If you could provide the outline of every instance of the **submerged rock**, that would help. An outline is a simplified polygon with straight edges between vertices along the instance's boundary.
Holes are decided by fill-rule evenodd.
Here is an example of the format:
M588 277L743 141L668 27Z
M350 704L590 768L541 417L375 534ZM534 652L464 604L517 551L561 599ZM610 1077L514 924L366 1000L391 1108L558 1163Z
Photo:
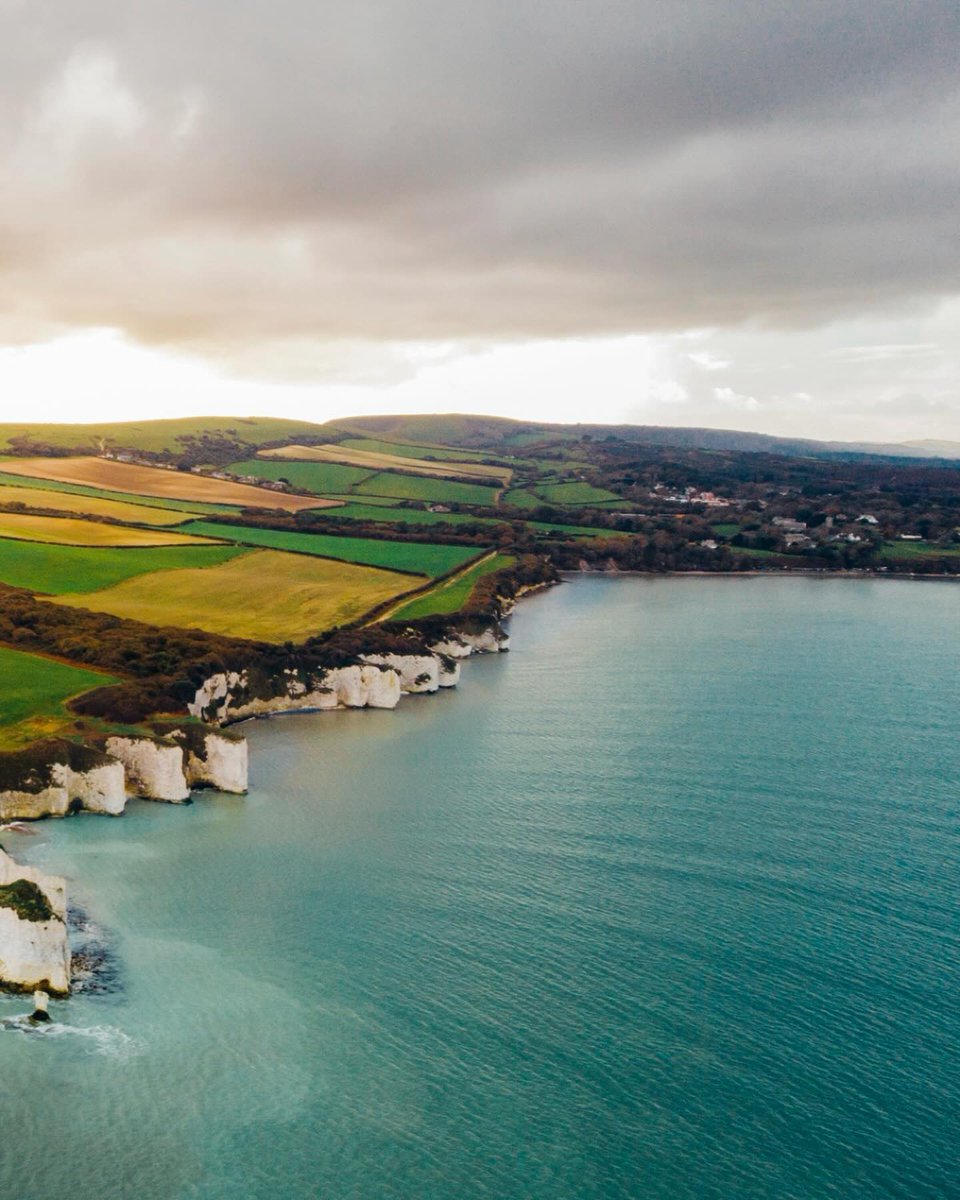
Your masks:
M39 1023L46 1023L51 1020L48 1009L49 1003L49 997L48 993L42 990L36 990L33 997L34 1003L34 1009L29 1018L32 1022Z

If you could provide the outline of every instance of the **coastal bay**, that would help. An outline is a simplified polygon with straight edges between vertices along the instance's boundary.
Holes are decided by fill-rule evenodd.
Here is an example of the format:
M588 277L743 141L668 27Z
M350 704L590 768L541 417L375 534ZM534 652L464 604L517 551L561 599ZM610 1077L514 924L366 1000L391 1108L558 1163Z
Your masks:
M187 810L133 801L122 821L80 818L4 839L14 856L66 877L90 916L85 936L108 953L90 988L55 1006L52 1032L0 1036L1 1191L44 1200L76 1191L77 1173L91 1172L87 1193L105 1197L486 1197L932 1197L952 1194L951 1116L960 1101L950 1050L960 1039L960 1019L946 998L960 963L960 820L957 813L960 589L948 583L812 579L611 578L590 576L524 601L512 619L512 653L469 662L458 691L407 700L395 711L337 712L250 724L250 796L205 796ZM23 1010L23 1000L0 997L0 1018Z

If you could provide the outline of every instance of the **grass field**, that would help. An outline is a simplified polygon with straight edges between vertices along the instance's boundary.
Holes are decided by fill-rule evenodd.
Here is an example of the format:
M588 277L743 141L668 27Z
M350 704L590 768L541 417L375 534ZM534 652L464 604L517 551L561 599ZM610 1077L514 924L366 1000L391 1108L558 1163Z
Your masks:
M270 459L295 460L340 463L369 470L398 469L416 474L442 478L465 476L492 480L502 485L509 482L513 471L507 468L465 461L436 462L380 451L361 450L338 444L326 444L317 446L295 445L261 451L261 457Z
M482 552L476 547L451 545L408 543L366 538L341 537L307 532L281 531L215 523L195 522L186 527L192 533L281 550L290 550L360 564L433 577L451 572Z
M477 581L485 575L514 564L514 556L496 554L452 578L443 582L429 592L417 597L387 614L385 619L396 620L411 620L436 614L451 614L459 611L467 601Z
M546 534L557 532L570 534L581 537L620 537L629 536L622 532L612 529L606 529L598 527L578 526L570 524L530 521L526 523L528 528L535 529Z
M530 490L521 488L516 488L508 491L503 495L501 503L505 505L525 509L530 509L538 507L545 502Z
M352 520L394 522L405 524L430 525L451 524L473 524L496 525L503 522L491 517L478 517L468 514L446 513L433 513L423 509L414 509L385 506L381 498L364 496L361 503L348 502L341 508L326 510L320 515L340 520Z
M132 578L112 588L87 595L61 596L57 602L107 612L159 626L171 625L260 640L297 642L331 627L353 621L380 604L416 586L419 578L362 566L263 549L246 553L243 557L207 569L172 570L148 577Z
M715 536L726 538L731 538L735 536L740 532L740 528L739 524L730 522L731 523L719 523L711 525L711 530Z
M475 484L467 484L443 479L384 472L371 477L354 487L352 491L359 498L365 494L389 496L440 503L458 503L481 506L491 506L496 502L497 488Z
M16 538L30 541L79 546L106 546L123 547L203 544L207 539L193 537L166 529L153 528L145 529L127 527L73 517L45 516L5 512L0 511L0 538Z
M908 562L913 560L960 557L960 546L941 547L927 542L912 542L897 541L885 543L880 552L880 557L888 561L901 562Z
M400 505L404 502L400 498L394 497L381 497L363 496L363 504L366 506L375 506L379 508L392 508ZM328 493L329 498L342 500L346 503L354 503L355 497L349 493Z
M126 549L110 547L92 548L0 539L0 581L36 592L54 594L88 592L113 586L123 580L149 572L188 567L220 564L247 552L242 547L208 545Z
M575 481L548 485L537 485L535 489L537 494L550 503L565 505L582 505L613 500L622 502L622 498L605 489L597 488L590 484L582 481Z
M308 497L266 492L253 486L233 483L177 471L141 466L88 456L71 458L4 459L4 471L17 475L90 486L112 492L179 500L185 500L297 511L337 503Z
M82 692L115 682L114 677L89 670L70 666L36 655L0 646L0 749L6 750L22 746L37 738L54 734L72 718L63 706L65 701Z
M374 470L341 465L336 463L251 459L233 463L227 468L231 473L273 480L286 479L293 487L317 493L348 493L352 487L375 474Z
M183 510L154 508L143 505L85 495L79 495L28 486L11 486L0 483L0 507L21 504L36 508L53 509L73 515L110 517L121 521L158 526L173 526L189 518L192 514Z

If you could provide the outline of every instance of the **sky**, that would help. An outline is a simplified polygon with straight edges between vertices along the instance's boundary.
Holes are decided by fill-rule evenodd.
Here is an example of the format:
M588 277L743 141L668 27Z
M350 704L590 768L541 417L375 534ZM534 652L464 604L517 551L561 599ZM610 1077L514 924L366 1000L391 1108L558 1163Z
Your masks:
M271 414L323 420L347 413L469 411L544 420L702 425L843 440L960 439L960 6L934 0L361 0L0 0L0 420L110 420L194 413Z

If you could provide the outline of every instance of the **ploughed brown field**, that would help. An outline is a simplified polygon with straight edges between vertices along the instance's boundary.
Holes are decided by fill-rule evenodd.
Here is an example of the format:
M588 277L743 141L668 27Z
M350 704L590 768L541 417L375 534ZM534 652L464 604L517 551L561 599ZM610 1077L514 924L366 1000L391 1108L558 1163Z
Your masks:
M239 506L276 509L292 512L308 509L338 506L343 502L270 491L252 486L175 471L124 463L92 456L79 456L66 458L29 458L4 460L2 469L9 474L94 487L106 490L152 497Z
M332 462L359 467L369 467L371 471L394 469L409 474L425 475L440 478L486 478L498 480L505 485L509 483L512 473L509 468L467 462L431 461L377 452L373 452L344 447L333 443L316 446L295 445L260 451L257 457L288 460Z

